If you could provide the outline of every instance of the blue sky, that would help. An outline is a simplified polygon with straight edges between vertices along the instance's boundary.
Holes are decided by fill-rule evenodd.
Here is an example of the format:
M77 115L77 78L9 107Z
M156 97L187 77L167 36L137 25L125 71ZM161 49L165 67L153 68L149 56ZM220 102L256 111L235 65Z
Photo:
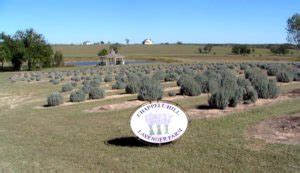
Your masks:
M300 13L300 0L102 0L0 0L0 31L12 34L17 30L29 28L33 28L38 32L43 34L50 43L80 43L86 40L94 42L107 41L124 43L125 38L129 38L131 43L141 43L143 39L150 38L156 43L181 41L185 43L281 43L286 42L286 20L296 12Z

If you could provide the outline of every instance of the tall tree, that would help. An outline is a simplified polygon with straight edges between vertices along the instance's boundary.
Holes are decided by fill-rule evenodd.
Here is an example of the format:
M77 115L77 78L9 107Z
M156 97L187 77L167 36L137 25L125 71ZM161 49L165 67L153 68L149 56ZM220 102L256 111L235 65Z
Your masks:
M2 44L4 40L2 38L4 34L5 33L1 33L0 36L0 61L2 64L2 68L3 68L6 57L5 51L3 45Z
M37 33L32 29L28 29L24 31L18 31L12 36L2 34L4 42L3 45L5 52L5 54L6 60L10 60L13 66L14 71L15 70L21 70L22 65L26 62L28 63L28 70L33 70L31 69L37 67L42 67L51 66L52 64L52 56L53 52L51 47L45 40L43 36L43 35Z
M53 61L53 65L57 67L62 66L64 65L64 61L63 54L61 51L56 51L54 55Z
M23 44L18 40L14 40L14 38L9 35L2 34L2 37L4 41L2 45L4 50L5 50L5 54L6 60L10 60L13 66L13 70L19 71L20 70L21 70L22 65L24 62L25 61L24 56L24 51Z
M24 50L24 58L27 62L28 66L28 70L32 70L32 68L41 67L45 66L45 62L48 62L51 57L53 53L53 52L50 45L46 42L44 37L43 35L36 32L32 29L28 29L24 31L17 31L15 35L14 34L14 39L21 42L22 45Z
M287 39L290 43L295 44L296 44L299 49L300 43L300 14L297 13L295 14L287 20L287 27L286 29L288 34Z
M129 45L130 40L127 38L125 40L127 45L128 43Z
M6 57L5 52L2 46L0 44L0 61L2 64L2 69L4 67L5 57Z
M212 50L212 45L208 44L206 45L205 45L204 49L203 49L205 53L210 53Z

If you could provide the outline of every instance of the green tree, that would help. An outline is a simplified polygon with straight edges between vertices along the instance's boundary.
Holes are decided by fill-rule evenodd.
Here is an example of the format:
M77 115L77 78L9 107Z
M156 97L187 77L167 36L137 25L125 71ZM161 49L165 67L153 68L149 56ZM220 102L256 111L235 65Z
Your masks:
M208 44L206 45L205 46L203 49L205 53L210 53L212 50L212 45Z
M111 45L110 44L109 49L112 50L112 49L116 52L114 53L118 53L121 48L121 45L118 43L116 43Z
M53 65L57 67L65 65L64 64L64 60L63 55L61 51L56 51L53 58Z
M5 51L1 45L0 48L0 61L2 64L2 69L4 66L4 64L6 56Z
M295 14L287 20L287 27L286 29L288 34L287 39L289 42L295 44L299 47L300 45L300 14L297 13Z
M43 36L43 35L37 33L32 29L28 29L24 31L18 31L12 36L7 35L3 34L2 35L4 42L3 44L5 52L6 60L10 60L13 66L14 71L15 70L21 70L22 65L23 65L26 61L28 66L28 70L32 70L32 68L41 67L43 67L47 65L51 66L51 60L53 52L51 47L45 40Z
M127 45L128 43L129 45L130 40L127 38L125 40Z
M251 52L250 48L246 45L234 45L232 48L232 52L233 54L246 55L251 53Z
M200 46L198 49L199 54L200 53L202 53L202 48Z
M285 44L283 44L281 45L271 46L270 51L274 54L280 55L284 55L289 53L289 45Z
M6 55L6 51L4 45L3 44L4 40L3 39L4 33L1 33L0 36L0 61L2 64L2 69L4 66L4 62L7 61L8 56Z
M4 41L2 45L6 53L5 54L7 62L9 60L10 60L13 66L13 70L17 71L21 70L22 65L24 62L25 61L24 56L24 49L23 45L20 40L17 40L12 37L9 35L2 34L2 37Z
M107 49L103 49L98 52L98 56L104 56L108 54L108 50Z

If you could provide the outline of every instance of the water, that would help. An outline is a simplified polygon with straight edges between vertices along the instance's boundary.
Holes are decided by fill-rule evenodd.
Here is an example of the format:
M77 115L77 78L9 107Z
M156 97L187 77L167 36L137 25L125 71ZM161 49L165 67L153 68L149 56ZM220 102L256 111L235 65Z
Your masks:
M74 66L95 66L99 64L99 61L74 61L72 62L65 62L65 65ZM146 64L161 63L159 62L151 61L139 60L129 60L125 61L125 64Z

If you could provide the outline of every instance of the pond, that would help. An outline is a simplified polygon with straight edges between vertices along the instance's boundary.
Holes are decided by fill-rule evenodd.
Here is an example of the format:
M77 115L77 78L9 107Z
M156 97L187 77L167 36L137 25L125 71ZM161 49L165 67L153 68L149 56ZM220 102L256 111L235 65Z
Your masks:
M71 62L65 62L64 64L67 66L95 66L99 64L99 61L73 61ZM125 64L148 64L159 63L161 62L154 61L138 60L129 60L125 61Z

